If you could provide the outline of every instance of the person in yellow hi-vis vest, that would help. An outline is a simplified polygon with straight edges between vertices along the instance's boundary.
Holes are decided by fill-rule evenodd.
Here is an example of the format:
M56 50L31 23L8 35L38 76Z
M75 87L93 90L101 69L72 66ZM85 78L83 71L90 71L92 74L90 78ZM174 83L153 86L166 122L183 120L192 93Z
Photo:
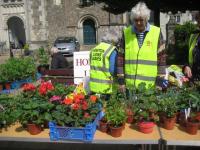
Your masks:
M91 92L100 94L109 95L113 93L114 87L114 80L116 76L116 67L117 51L117 47L115 46L118 41L119 37L116 32L117 31L111 30L105 33L107 34L102 38L102 42L101 42L95 47L91 50L90 55L90 83L89 81L90 90Z
M161 41L162 36L161 35L160 28L149 24L148 21L150 17L150 11L147 7L145 3L140 2L132 8L130 18L133 24L127 27L123 31L123 35L121 43L121 48L125 51L121 56L121 64L118 65L118 69L117 73L121 91L125 91L125 87L133 89L133 88L137 88L140 83L145 82L147 88L155 85L157 74L157 59L158 61L157 55L159 51L165 47L162 40ZM123 67L123 69L119 67ZM119 56L120 58L120 53Z
M195 18L198 24L199 29L195 31L195 32L191 34L189 41L189 64L184 66L183 69L183 71L185 75L193 80L200 80L200 12L197 12Z

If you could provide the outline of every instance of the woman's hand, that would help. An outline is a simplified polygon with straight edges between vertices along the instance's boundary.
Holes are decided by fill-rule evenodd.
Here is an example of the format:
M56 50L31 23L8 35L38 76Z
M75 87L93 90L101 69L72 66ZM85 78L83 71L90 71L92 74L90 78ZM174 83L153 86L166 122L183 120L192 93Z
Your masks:
M189 78L193 77L192 76L191 68L188 66L187 65L184 69L184 74Z

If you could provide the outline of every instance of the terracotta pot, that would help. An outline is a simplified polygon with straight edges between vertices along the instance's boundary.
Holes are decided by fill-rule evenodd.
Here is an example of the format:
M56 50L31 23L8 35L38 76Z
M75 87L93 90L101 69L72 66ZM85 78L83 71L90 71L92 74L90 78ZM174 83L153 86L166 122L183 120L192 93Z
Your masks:
M200 123L200 112L196 112L194 119L199 121Z
M140 122L138 123L139 131L146 134L153 132L153 129L155 125L153 122Z
M164 115L164 120L163 127L168 130L173 130L173 129L175 125L176 120L176 116L169 118L165 116Z
M104 122L100 120L99 123L99 130L102 132L107 132L108 130L108 126L107 122Z
M27 124L27 130L31 135L35 135L40 133L42 130L41 126L34 124Z
M5 83L5 88L6 90L10 90L11 88L11 83Z
M120 137L122 135L123 127L124 126L116 127L111 126L109 127L110 129L110 135L114 137Z
M198 131L199 125L199 123L197 122L193 122L187 121L186 124L186 132L192 135L196 135Z
M197 112L195 117L196 121L197 119L199 123L199 130L200 128L200 112Z
M186 122L185 113L181 112L179 118L179 120L178 121L180 126L182 127L186 127Z

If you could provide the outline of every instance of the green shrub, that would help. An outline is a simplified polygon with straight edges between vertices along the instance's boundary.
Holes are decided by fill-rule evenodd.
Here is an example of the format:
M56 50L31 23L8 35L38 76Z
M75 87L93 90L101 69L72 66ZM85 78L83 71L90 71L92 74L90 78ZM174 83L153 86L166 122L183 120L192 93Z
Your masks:
M6 63L1 65L0 70L1 75L0 76L0 81L5 82L5 81L9 81L12 82L12 81L24 79L34 75L36 70L36 67L34 61L31 57L27 57L23 58L11 58L6 61Z
M189 40L191 33L195 31L197 28L197 26L191 22L186 22L185 24L181 25L176 25L175 32L174 30L175 41L175 45L168 45L167 56L168 54L167 63L168 64L184 64L188 62L188 46Z

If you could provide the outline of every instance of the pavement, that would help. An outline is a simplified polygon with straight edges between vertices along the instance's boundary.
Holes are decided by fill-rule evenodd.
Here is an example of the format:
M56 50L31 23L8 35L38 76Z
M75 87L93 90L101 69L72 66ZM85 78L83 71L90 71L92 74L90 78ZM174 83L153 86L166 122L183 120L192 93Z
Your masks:
M4 62L11 57L9 56L11 55L5 54L0 54L0 64L6 63Z

